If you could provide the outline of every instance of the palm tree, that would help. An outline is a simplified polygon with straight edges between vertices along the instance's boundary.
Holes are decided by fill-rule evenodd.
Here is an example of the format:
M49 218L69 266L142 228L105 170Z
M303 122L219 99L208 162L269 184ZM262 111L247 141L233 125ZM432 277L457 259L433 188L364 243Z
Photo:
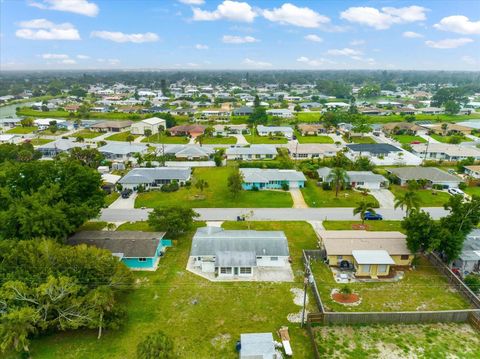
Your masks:
M407 191L404 195L396 199L395 202L394 207L395 209L399 207L403 210L405 207L406 211L406 217L410 214L412 210L418 210L420 207L420 199L417 193L413 191Z
M368 212L375 214L376 213L374 207L375 205L370 202L362 201L357 204L358 206L353 210L353 214L355 215L360 214L360 216L362 220L362 224L364 224L365 218L365 214Z
M334 184L336 192L334 196L338 197L338 193L340 188L345 186L346 183L348 183L349 179L348 175L344 169L339 167L336 167L332 169L330 173L327 177L327 181L328 181Z

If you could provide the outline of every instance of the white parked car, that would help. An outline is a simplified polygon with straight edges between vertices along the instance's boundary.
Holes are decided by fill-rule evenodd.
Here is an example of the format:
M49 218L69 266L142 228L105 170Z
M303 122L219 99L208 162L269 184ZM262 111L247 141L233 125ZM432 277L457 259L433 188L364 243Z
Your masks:
M460 195L465 196L465 193L461 190L457 188L449 188L448 191L449 194L454 195Z

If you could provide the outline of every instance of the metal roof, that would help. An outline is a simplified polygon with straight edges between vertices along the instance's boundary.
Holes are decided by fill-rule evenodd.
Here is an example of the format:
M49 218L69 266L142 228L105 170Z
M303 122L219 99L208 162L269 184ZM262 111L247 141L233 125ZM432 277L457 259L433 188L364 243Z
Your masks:
M203 147L196 145L178 145L176 146L170 147L164 152L167 154L173 154L177 157L208 157L216 151L210 147Z
M232 147L227 149L226 152L227 155L277 155L277 151L275 146L273 145L252 145L249 147Z
M375 144L347 144L346 147L347 147L351 150L357 152L365 152L375 154L387 154L391 152L399 152L402 150L392 145L383 143L382 144L378 143Z
M345 171L348 177L350 182L385 182L388 180L381 175L374 173L370 171ZM317 172L320 177L327 178L332 170L331 168L326 167L322 167L317 170Z
M414 167L405 167L391 168L386 170L398 177L402 180L413 180L426 179L433 182L454 182L458 183L462 181L462 179L454 175L450 174L435 167L421 167L418 166Z
M37 149L41 150L43 149L48 150L53 149L51 150L67 151L73 148L78 147L86 147L87 145L83 143L74 142L70 140L66 139L57 139L57 140L38 146Z
M269 132L273 133L278 132L289 133L293 133L293 129L291 127L283 126L267 126L259 125L257 126L257 130L260 134L260 132Z
M127 258L154 257L159 244L165 233L163 232L120 231L82 231L76 233L66 241L70 245L76 245L85 244L108 250L113 253L120 254Z
M274 358L275 350L273 336L271 333L250 333L248 334L241 334L240 339L241 344L240 355L240 359L267 359Z
M203 227L198 229L193 238L192 243L191 256L203 256L207 255L214 256L220 252L253 252L258 256L288 256L289 254L287 239L283 231L267 231L245 230L225 230L219 227Z
M462 251L459 257L460 260L465 261L480 261L480 229L473 229L468 235L463 245Z
M271 181L306 181L306 178L302 172L294 170L274 169L247 168L240 168L240 172L241 172L244 178L244 182L249 183L257 182L260 183L267 183Z
M109 153L121 155L125 155L133 153L142 153L147 150L147 146L142 144L133 143L129 143L125 142L125 143L112 142L105 145L99 148L98 150L103 153Z
M352 254L355 260L359 264L386 264L391 265L395 264L394 260L390 256L387 251L383 250L352 250Z
M172 180L185 181L189 179L191 175L191 168L184 168L160 167L155 168L137 168L133 169L122 178L119 181L119 183L124 184L146 184L155 182L157 180Z

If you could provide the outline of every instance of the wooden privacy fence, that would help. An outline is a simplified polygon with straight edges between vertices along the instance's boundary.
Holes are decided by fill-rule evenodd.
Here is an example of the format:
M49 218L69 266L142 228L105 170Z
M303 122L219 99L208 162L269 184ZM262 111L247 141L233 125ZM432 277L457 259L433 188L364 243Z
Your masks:
M322 260L325 256L325 250L303 250L303 260L305 268L306 273L309 273L309 284L316 303L318 308L321 313L325 312L324 306L320 296L314 276L311 273L310 263L310 259L313 258L317 260Z

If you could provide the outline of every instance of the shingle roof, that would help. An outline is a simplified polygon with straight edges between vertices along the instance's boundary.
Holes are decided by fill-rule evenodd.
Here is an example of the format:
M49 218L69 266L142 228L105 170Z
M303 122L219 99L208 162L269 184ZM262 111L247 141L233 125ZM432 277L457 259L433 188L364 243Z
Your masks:
M91 126L93 128L124 128L128 127L132 125L133 121L130 121L123 120L119 121L106 121L97 123Z
M121 179L120 178L119 183L124 184L146 184L155 182L157 180L174 180L185 181L189 179L191 174L191 168L184 168L162 167L155 168L134 168Z
M257 265L256 257L256 253L252 251L245 251L241 252L237 251L220 251L215 254L215 267L251 267Z
M381 175L376 174L370 171L345 171L348 177L350 182L385 182L388 180ZM327 167L323 167L316 170L320 177L327 178L331 171L331 169Z
M277 155L277 151L275 146L273 145L252 145L249 147L235 147L229 148L226 150L226 154L229 155L257 155L255 154L262 155Z
M55 149L61 151L66 151L76 147L86 147L86 144L82 143L74 142L67 139L57 139L55 141L41 145L36 148L41 149Z
M270 181L306 181L306 178L302 172L294 170L274 169L247 168L240 168L240 172L241 172L244 178L244 182L251 183L256 182L263 183L267 183Z
M402 150L390 144L382 144L378 143L376 144L347 144L346 147L347 147L351 150L357 152L366 152L374 154L387 154L391 152L398 152Z
M75 234L66 241L70 245L76 245L85 244L108 250L115 254L121 254L125 257L129 258L154 257L159 244L165 233L163 232L151 232L129 231L82 231Z
M446 172L434 167L400 167L396 168L391 168L387 171L398 177L402 180L414 180L425 179L429 180L433 182L462 182L461 178Z
M414 152L419 153L424 153L428 149L427 153L443 153L449 156L454 157L469 157L467 156L476 157L480 157L480 150L475 147L469 146L460 146L455 144L435 143L423 143L421 144L415 144L411 145Z
M203 227L198 229L193 238L192 243L191 256L202 256L209 255L213 256L220 252L253 252L258 256L288 256L289 254L287 239L283 231L266 231L244 230L227 230L217 227Z
M173 154L177 157L207 157L214 153L215 151L212 147L203 147L196 145L178 145L169 148L164 152L167 154Z
M137 152L141 153L147 150L147 145L132 143L115 143L111 142L113 143L108 143L104 146L100 147L98 150L103 153L109 153L122 155L126 155L132 153L137 153Z

